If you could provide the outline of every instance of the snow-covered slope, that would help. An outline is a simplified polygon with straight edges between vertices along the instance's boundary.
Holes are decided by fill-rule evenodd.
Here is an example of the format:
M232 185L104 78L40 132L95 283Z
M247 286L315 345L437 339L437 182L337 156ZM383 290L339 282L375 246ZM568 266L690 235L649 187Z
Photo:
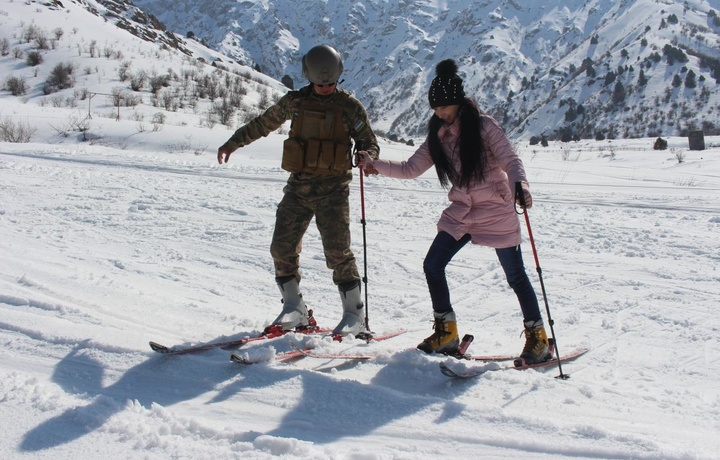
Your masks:
M314 345L323 351L376 352L379 358L359 364L309 358L292 364L269 363L243 368L229 361L229 350L215 350L195 356L164 357L149 351L149 339L170 345L257 334L281 309L268 248L274 225L274 211L287 175L278 166L283 136L274 134L235 153L229 165L218 166L213 155L165 151L162 146L182 137L222 141L221 133L206 128L169 126L157 133L136 134L133 121L110 122L114 127L137 140L125 150L87 143L43 144L0 144L0 419L3 425L0 456L11 459L77 458L178 459L418 459L452 454L458 458L499 458L714 459L718 453L720 348L717 304L720 297L717 194L720 189L720 152L717 147L701 152L687 152L684 139L670 138L671 148L687 155L681 165L672 154L652 151L652 140L577 143L569 160L557 145L538 152L524 146L521 151L533 187L535 204L530 216L561 353L589 346L586 356L562 367L570 380L555 380L558 370L492 372L473 381L452 382L439 372L438 364L453 359L429 356L411 349L432 331L430 302L421 265L447 197L432 175L406 182L376 177L365 179L370 323L378 333L404 327L406 334L374 345L295 336L240 349L256 357L289 350L291 342ZM518 353L522 347L520 311L492 250L468 246L449 265L448 274L461 332L476 335L471 353ZM303 245L303 293L321 325L332 327L341 318L340 300L324 262L318 230L311 226ZM363 254L358 181L352 187L353 250ZM410 147L382 143L386 157L402 159L411 154ZM539 292L530 245L524 246L529 274Z

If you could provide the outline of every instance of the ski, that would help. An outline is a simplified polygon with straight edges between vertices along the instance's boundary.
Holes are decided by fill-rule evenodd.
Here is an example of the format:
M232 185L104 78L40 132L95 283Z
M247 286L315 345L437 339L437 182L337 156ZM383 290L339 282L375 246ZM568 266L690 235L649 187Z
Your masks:
M456 352L444 354L443 352L442 355L464 360L489 362L500 361L512 361L518 357L515 355L475 355L467 354L467 350L474 338L471 334L466 334L463 338ZM304 356L325 359L367 360L376 358L378 355L371 353L323 353L311 349L303 351Z
M373 354L358 354L338 353L318 352L313 349L305 349L295 348L295 350L303 355L303 356L313 358L333 360L335 359L344 360L367 360L372 359L377 356Z
M363 339L369 343L381 341L396 337L400 335L405 333L406 331L402 329L398 329L398 330L381 334L370 334Z
M293 343L293 350L276 354L272 359L277 362L287 362L297 358L301 358L305 356L304 353L311 350L310 348L304 349L297 348ZM257 364L271 361L271 359L265 358L252 358L246 353L235 352L230 355L231 361L238 364L249 365Z
M297 358L308 357L333 359L333 358L354 360L355 359L359 360L366 359L370 359L375 356L371 354L357 354L353 355L345 354L319 353L314 352L314 348L300 348L297 344L291 343L293 350L277 354L273 359L277 362L286 362ZM256 359L250 358L246 353L235 352L230 355L231 361L240 364L255 364L269 361L262 358ZM386 340L402 334L406 332L404 329L378 335L368 334L361 339L368 343L371 343ZM339 341L339 337L333 336L334 340Z
M467 351L470 345L474 340L474 336L470 334L465 334L462 339L459 345L458 350L452 353L447 353L448 356L460 359L475 361L491 362L498 361L508 361L513 360L518 356L514 355L476 355L468 354Z
M368 343L385 340L391 338L395 337L402 334L407 331L400 329L398 330L382 334L377 334L369 332L362 333L358 334L355 338L359 340L363 340ZM342 342L344 338L343 335L335 334L332 336L334 341Z
M457 350L451 353L442 353L448 356L461 360L489 362L515 361L519 359L517 355L512 354L494 355L475 355L467 353L467 350L474 339L474 336L470 334L466 334L462 339ZM552 357L555 351L554 344L554 339L550 338L549 340L550 350L549 356Z
M366 360L375 358L377 355L370 353L343 353L319 352L313 349L301 349L292 344L291 344L296 351L307 357L326 359L360 360ZM392 332L380 335L372 335L364 339L369 343L386 340L397 336L407 331L403 330L398 330Z
M474 339L472 335L466 334L461 341L457 351L450 353L440 353L439 355L451 357L460 360L464 360L488 362L493 362L512 361L517 359L517 355L475 355L467 354L467 350ZM373 353L350 353L340 352L336 353L328 352L320 352L314 349L300 349L294 346L295 350L307 357L326 359L367 360L373 359L378 356ZM379 337L375 340L382 340L384 337ZM390 336L398 335L398 333L394 333ZM551 351L553 354L554 346Z
M445 362L439 364L441 372L445 375L452 378L465 379L476 377L492 371L513 370L522 370L542 368L552 366L558 364L558 359L554 357L546 361L534 364L525 364L518 361L518 365L491 367L486 366L482 368L468 369L454 369ZM579 349L571 353L563 355L559 361L562 363L573 360L585 354L589 349Z
M313 334L328 333L332 330L326 329L318 328L312 315L312 311L309 311L309 324L306 328L295 330L283 330L280 325L273 325L269 326L259 335L206 343L202 343L190 345L182 345L170 347L153 341L149 342L151 349L156 352L165 355L177 355L197 353L217 348L221 348L226 349L240 347L251 342L271 339L279 337L291 332L305 334Z
M320 352L313 349L300 350L295 346L297 351L310 358L333 359L360 360L375 359L377 355L370 353L345 353L341 352L337 353ZM493 360L493 356L472 357L465 353L473 340L473 336L467 333L463 338L457 350L453 353L451 353L445 355L460 359L472 359ZM406 331L401 330L374 337L367 338L368 342L383 340L400 335ZM504 357L503 355L502 359L514 359L515 356ZM332 337L336 340L341 341L338 337Z

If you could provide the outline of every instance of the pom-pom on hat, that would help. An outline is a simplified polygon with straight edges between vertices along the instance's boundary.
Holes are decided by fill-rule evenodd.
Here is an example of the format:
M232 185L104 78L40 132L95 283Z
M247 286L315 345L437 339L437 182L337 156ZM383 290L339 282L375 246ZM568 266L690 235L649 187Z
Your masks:
M452 105L460 105L464 102L465 96L463 85L463 81L457 74L458 68L454 60L450 59L446 59L438 63L436 67L436 75L431 84L428 94L428 98L431 108Z

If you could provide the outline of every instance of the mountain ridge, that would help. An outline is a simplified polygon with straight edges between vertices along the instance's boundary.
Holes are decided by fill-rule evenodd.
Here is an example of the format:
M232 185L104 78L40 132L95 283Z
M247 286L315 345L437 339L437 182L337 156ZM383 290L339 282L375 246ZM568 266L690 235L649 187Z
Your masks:
M456 58L468 92L516 137L545 136L557 138L570 134L577 137L678 135L692 129L704 129L711 135L720 129L716 112L717 98L704 94L705 102L697 107L703 85L713 91L720 76L719 27L715 10L720 8L720 1L689 0L683 3L651 0L600 1L560 0L522 5L514 0L439 2L426 0L343 2L305 0L289 4L272 0L213 0L200 5L187 0L135 0L135 4L156 16L173 31L191 30L209 45L229 57L255 67L275 79L290 78L297 84L303 84L299 63L303 53L317 43L330 43L342 53L346 67L343 84L364 102L377 128L391 135L422 137L430 111L424 98L438 60ZM672 85L675 74L683 77L691 70L702 83L690 91ZM687 62L669 64L662 51L667 44L682 49L689 57ZM687 108L679 125L665 114L674 105ZM625 99L614 94L617 81L625 87ZM640 69L649 82L638 86ZM654 52L661 54L661 61L653 61ZM585 60L592 59L592 74ZM581 105L581 114L574 113Z

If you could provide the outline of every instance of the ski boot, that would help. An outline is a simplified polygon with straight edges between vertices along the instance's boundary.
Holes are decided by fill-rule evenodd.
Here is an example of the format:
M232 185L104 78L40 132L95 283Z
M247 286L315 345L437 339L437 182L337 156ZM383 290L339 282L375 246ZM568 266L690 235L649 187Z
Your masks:
M269 326L265 328L265 333L278 330L287 331L295 329L306 329L309 325L309 317L308 310L300 292L298 279L292 275L291 277L275 278L282 295L283 308L280 314Z
M535 321L527 321L523 324L525 328L524 333L526 338L526 342L523 351L518 359L515 360L515 365L518 366L541 363L551 358L549 342L544 327L542 319Z
M455 313L453 311L444 313L434 312L435 322L433 327L435 332L416 347L427 353L440 353L452 355L457 354L460 341L459 340Z
M340 284L338 287L343 307L343 316L337 326L333 329L332 334L340 338L344 336L351 335L358 337L362 337L369 336L365 323L365 306L361 299L361 288L360 281L358 280Z

